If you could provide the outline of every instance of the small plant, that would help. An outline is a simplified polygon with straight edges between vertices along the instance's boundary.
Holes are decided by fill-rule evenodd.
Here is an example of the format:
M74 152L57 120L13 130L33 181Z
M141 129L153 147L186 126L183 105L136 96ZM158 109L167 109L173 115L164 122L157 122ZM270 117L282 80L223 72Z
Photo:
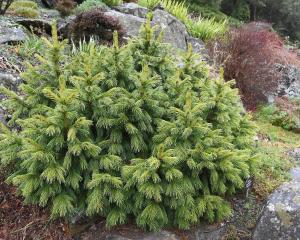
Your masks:
M108 6L113 7L111 6L116 6L122 4L122 0L103 0L104 3Z
M85 1L76 7L75 12L78 14L92 10L96 8L102 8L100 9L106 8L106 4L101 0L87 0Z
M4 15L5 13L13 2L15 1L13 0L0 0L0 15Z
M56 0L55 5L55 7L60 13L63 17L70 15L73 11L74 7L75 9L76 4L74 0Z
M41 38L33 34L31 34L26 37L25 41L21 44L20 45L18 49L18 53L21 57L25 58L26 57L30 59L32 59L36 53L42 54L44 46L44 42L41 39Z
M188 16L188 9L185 2L186 1L180 2L173 0L163 0L162 3L163 6L166 10L167 11L173 15L177 18L184 23L186 23L187 22L189 17Z
M189 31L192 35L205 41L216 39L217 37L222 38L228 31L228 21L227 19L222 21L223 22L216 22L214 18L208 19L203 18L199 18L195 23L193 20L189 20L187 26Z
M11 4L10 9L14 10L15 9L19 7L26 8L31 8L37 10L38 10L38 6L36 2L31 1L27 0L18 0L20 1L16 1Z
M69 27L71 36L70 37L77 42L84 39L88 40L92 37L97 38L100 42L105 43L112 43L113 37L113 31L119 31L119 37L121 38L123 34L123 30L122 27L117 19L110 16L106 16L104 12L100 9L95 9L90 11L79 14L72 22Z
M265 106L262 107L258 110L257 115L260 119L265 120L271 123L276 126L279 126L286 130L300 133L300 104L299 100L293 99L295 100L290 100L286 98L277 98L275 102L275 103Z
M161 0L138 0L138 4L141 6L145 7L151 10L153 9L160 4Z
M15 15L31 18L35 18L38 17L39 14L38 7L37 3L30 1L25 0L23 1L16 1L10 6L9 10Z

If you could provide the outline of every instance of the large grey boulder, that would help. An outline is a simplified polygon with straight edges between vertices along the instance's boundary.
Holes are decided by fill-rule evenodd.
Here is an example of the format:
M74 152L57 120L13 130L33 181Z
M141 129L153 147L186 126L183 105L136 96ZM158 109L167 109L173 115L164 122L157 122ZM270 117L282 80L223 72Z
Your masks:
M24 41L26 37L26 32L24 28L20 25L10 20L3 17L3 18L0 19L0 44L6 44L6 43L10 44L14 44L19 43Z
M15 20L16 22L17 23L38 34L44 33L51 34L51 28L52 20L39 18L40 19L24 18L20 18Z
M0 86L3 86L7 88L16 92L18 90L18 86L21 82L19 75L15 74L6 73L4 72L0 72ZM1 96L0 94L0 99L2 99Z
M104 15L109 16L118 19L125 32L126 37L134 37L138 35L141 27L146 21L144 18L142 18L132 15L123 13L113 10L110 9L110 10L105 11Z
M148 11L148 9L144 7L137 5L139 4L133 3L126 3L115 7L116 10L122 13L128 14L142 18L146 18Z
M274 101L276 97L280 97L285 96L289 98L299 98L300 100L300 68L292 65L288 65L284 66L282 65L278 65L278 70L282 73L282 77L281 81L280 81L276 92L269 94L268 99L269 103Z
M297 181L293 181L283 185L274 192L270 197L265 208L261 218L256 228L253 236L253 240L294 240L298 240L300 237L300 183Z
M169 43L175 48L180 48L178 49L186 50L187 48L187 44L186 40L189 36L186 29L185 25L172 15L160 9L156 9L153 13L152 25L157 25L159 29L159 30L164 32L164 42Z
M153 17L151 23L152 25L156 25L158 27L158 31L163 31L164 33L163 41L166 43L170 43L175 49L187 50L187 39L190 39L185 25L172 15L160 9L156 9L153 13ZM146 21L146 16L147 12L145 8L141 7L136 4L131 3L129 4L124 4L116 8L116 10L106 10L105 15L117 18L125 31L127 37L133 37L138 36L141 27ZM199 44L198 49L200 49L202 44Z

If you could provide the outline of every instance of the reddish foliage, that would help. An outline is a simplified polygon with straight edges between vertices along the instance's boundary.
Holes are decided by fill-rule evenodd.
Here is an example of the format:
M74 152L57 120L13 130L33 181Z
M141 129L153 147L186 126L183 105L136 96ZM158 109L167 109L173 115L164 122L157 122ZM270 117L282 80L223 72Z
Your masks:
M73 0L56 0L55 3L55 8L59 11L62 16L67 16L71 14L76 5L75 1Z
M217 63L223 65L224 69L224 76L226 80L236 79L237 88L238 87L242 96L243 101L246 107L251 108L255 107L258 104L266 101L266 94L276 90L281 79L282 75L276 66L278 64L300 64L296 55L285 48L282 39L274 32L272 32L266 23L262 23L254 22L237 29L232 30L226 40L216 42L210 45L210 51Z
M83 40L83 39L88 40L92 37L99 38L100 42L107 44L111 43L113 39L113 32L118 31L120 40L124 33L122 27L117 18L105 15L105 13L100 9L96 9L90 11L81 13L76 17L70 25L69 29L71 34L71 38L76 41Z

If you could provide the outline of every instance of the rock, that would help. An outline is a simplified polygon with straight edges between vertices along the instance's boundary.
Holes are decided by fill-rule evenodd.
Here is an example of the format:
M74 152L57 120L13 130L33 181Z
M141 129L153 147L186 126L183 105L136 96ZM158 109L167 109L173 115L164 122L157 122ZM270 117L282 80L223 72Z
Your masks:
M0 72L0 86L3 86L15 92L19 91L18 90L18 87L21 82L20 76L16 74L12 74ZM0 100L2 100L4 98L0 93Z
M288 152L288 155L293 158L297 161L300 161L300 148L296 148Z
M293 180L299 182L300 184L300 167L296 167L290 170L290 174Z
M16 24L17 23L25 27L29 30L32 30L34 33L39 34L44 33L51 34L51 26L52 22L51 20L41 19L22 18L21 18L20 18L16 20Z
M284 65L278 65L278 69L282 74L282 79L279 83L279 85L276 92L274 93L270 93L268 97L268 102L273 103L276 97L280 97L285 96L289 98L299 98L300 100L300 68L292 65L282 66Z
M146 18L148 11L148 9L138 5L139 4L133 3L127 3L120 5L114 8L118 11L122 13L128 14L142 18Z
M187 43L191 43L194 48L196 52L202 53L205 60L207 54L204 43L200 40L189 36L185 25L172 15L165 11L160 9L156 9L153 13L153 17L151 23L153 25L158 25L158 31L163 31L164 33L163 41L166 43L170 43L175 49L187 50ZM148 10L134 3L128 3L118 6L113 9L104 10L104 15L118 19L124 30L125 34L125 38L129 38L138 36L140 31L141 26L146 22L146 17ZM69 17L69 18L59 21L59 32L65 36L69 36L68 31L68 27L70 23L74 18L74 16Z
M0 122L1 122L6 125L7 123L7 119L5 113L5 111L4 110L0 108Z
M6 44L4 43L13 44L19 43L24 41L26 37L26 32L24 28L18 24L17 24L10 20L3 17L0 20L0 44Z
M153 25L157 25L160 31L161 29L164 33L164 42L169 43L175 48L179 48L183 50L187 50L187 45L186 40L188 36L187 30L184 24L177 19L172 15L162 10L158 9L153 12L153 16L152 23Z
M197 232L196 230L195 236L197 240L222 240L224 235L225 234L227 230L227 226L224 224L219 225L215 224L216 225L204 225L197 227Z
M158 233L153 233L149 234L143 238L141 239L144 240L180 240L176 235L167 231L162 231Z
M41 1L45 7L49 8L53 8L54 6L55 1L53 0L41 0Z
M7 88L16 92L18 91L18 86L21 82L20 76L16 74L12 74L1 72L0 73L0 86L4 86ZM0 110L0 122L6 124L8 120L8 116L9 116L6 112L4 108L1 107ZM1 94L0 95L0 101L1 101L7 97Z
M106 237L105 240L131 240L131 239L124 237L116 235L110 235Z
M264 210L260 220L254 232L253 240L285 240L289 239L291 240L295 240L299 239L300 235L300 182L297 180L295 180L284 184L280 187L270 196L266 206Z
M69 35L69 25L76 17L77 16L74 15L70 16L64 19L60 19L58 22L58 33L64 37L67 38Z
M152 233L148 233L144 236L139 238L139 240L179 240L181 239L174 234L170 232L166 231L160 231L162 232ZM105 240L132 240L132 239L118 235L110 235L106 237Z
M125 36L128 37L133 37L138 36L141 27L146 21L146 20L142 18L135 16L118 12L114 10L109 10L105 12L105 15L117 18L122 26L125 32Z
M57 10L53 9L49 9L41 8L40 11L40 16L41 18L51 20L60 19L61 17L60 13Z
M194 52L199 53L204 60L209 60L209 55L204 42L201 40L200 39L189 36L187 36L186 41L187 44L191 44L192 47Z

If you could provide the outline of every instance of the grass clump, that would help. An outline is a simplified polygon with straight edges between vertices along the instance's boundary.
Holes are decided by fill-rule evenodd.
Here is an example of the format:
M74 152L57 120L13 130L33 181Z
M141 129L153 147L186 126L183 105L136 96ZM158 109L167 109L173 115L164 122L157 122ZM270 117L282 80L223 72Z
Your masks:
M115 6L117 6L123 3L123 1L121 0L103 0L103 3L110 7Z
M32 60L35 54L39 53L40 54L42 53L45 46L44 43L41 38L33 34L29 34L31 35L27 35L24 42L18 46L18 53L22 58L26 58L30 60Z
M106 4L101 0L87 0L85 1L76 7L75 12L77 14L81 14L79 13L86 12L92 10L96 8L102 8L100 9L106 8Z
M188 9L186 5L185 1L181 2L178 2L174 0L163 0L162 3L163 7L170 13L176 17L178 19L184 23L188 23L187 22L189 19L188 13Z
M221 22L217 22L214 18L209 19L203 18L198 18L198 20L196 21L189 20L187 26L187 27L189 31L193 36L201 39L205 41L207 41L220 37L224 36L227 31L228 33L228 21L227 19Z
M256 172L254 179L254 189L255 193L263 199L267 198L276 188L284 182L290 180L289 170L295 165L294 161L287 153L295 148L300 147L300 141L299 134L294 133L283 129L281 127L275 126L267 120L256 114L255 118L260 140L257 146L257 151L260 155L260 160L257 167L260 170Z
M38 6L36 2L30 1L25 0L23 1L17 1L12 3L9 9L10 10L12 14L19 16L31 18L35 18L39 16Z
M161 0L138 0L138 4L141 6L145 7L151 10L152 10L157 6L160 4Z
M25 0L23 1L17 1L13 2L11 6L10 5L10 9L14 10L15 9L20 7L25 8L31 8L37 10L38 8L38 7L37 3L32 1Z

